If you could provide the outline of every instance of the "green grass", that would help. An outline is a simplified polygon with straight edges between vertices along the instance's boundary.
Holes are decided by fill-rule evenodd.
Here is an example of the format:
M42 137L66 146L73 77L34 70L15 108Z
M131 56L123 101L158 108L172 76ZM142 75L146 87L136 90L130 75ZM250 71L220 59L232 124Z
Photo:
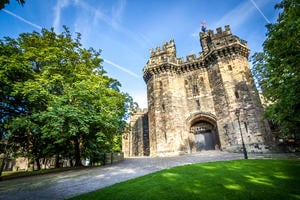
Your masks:
M114 185L89 193L72 198L73 200L84 199L134 200L135 199L139 200L156 199L163 200L168 199L185 200L189 199L218 200L233 200L254 199L252 200L300 199L300 161L292 160L237 160L235 161L229 161L205 163L182 166L168 169Z

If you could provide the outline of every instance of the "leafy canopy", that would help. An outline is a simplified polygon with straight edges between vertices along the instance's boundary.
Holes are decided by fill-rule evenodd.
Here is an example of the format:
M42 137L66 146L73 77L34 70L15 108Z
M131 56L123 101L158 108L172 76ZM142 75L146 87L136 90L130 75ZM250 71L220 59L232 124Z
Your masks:
M0 41L0 104L1 138L11 150L35 159L57 155L76 160L76 165L81 165L81 158L87 158L92 159L101 152L120 148L120 135L125 125L125 121L133 99L127 94L120 92L120 82L107 76L101 65L100 51L83 48L80 42L80 33L73 38L68 28L64 27L65 31L60 34L56 34L53 29L49 30L44 29L40 32L23 33L16 39L7 37Z
M264 52L255 53L252 58L254 66L254 74L262 89L263 94L270 103L266 110L266 116L279 125L280 125L282 134L292 134L290 135L300 134L300 63L300 4L299 0L284 0L274 7L282 10L275 24L268 24L267 26L268 30L267 37L263 45Z

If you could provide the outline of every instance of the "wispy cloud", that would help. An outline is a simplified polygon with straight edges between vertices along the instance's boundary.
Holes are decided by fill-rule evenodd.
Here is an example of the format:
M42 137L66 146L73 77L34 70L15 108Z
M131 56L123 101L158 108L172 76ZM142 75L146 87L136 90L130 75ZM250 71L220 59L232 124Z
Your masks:
M271 23L269 19L266 17L262 11L255 2L254 0L250 0L253 5L263 17L265 19L267 23Z
M29 25L37 29L41 30L42 28L42 27L28 20L27 20L20 16L12 12L5 9L3 9L1 10L8 14L16 18Z
M56 31L60 30L61 26L60 21L61 17L61 13L63 8L68 6L69 4L69 0L58 0L54 8L54 17L53 26Z
M4 12L12 16L29 25L40 30L43 28L41 26L29 21L18 15L5 9L2 9ZM105 62L118 69L136 78L140 78L140 76L133 72L117 64L112 61L108 60L104 58L103 57L104 61ZM59 10L58 12L60 12Z
M123 14L124 14L126 6L126 1L124 0L120 0L115 4L112 6L111 13L106 13L100 9L93 6L92 6L84 1L77 0L75 1L74 1L76 6L83 12L88 13L93 16L94 25L96 26L100 22L102 22L109 26L113 29L118 32L123 33L124 36L128 37L139 44L141 46L149 46L150 41L145 35L139 34L130 30L123 26L122 25ZM86 26L90 26L84 29L88 29L92 31L95 29L91 28L91 24L86 24ZM78 21L85 19L79 18L75 21L78 23L83 24Z
M127 69L126 68L119 65L109 60L103 58L104 62L107 62L105 63L109 64L114 67L130 75L131 76L135 77L136 78L141 78L139 75Z
M112 26L117 28L120 23L122 19L123 13L125 9L126 5L126 1L124 0L119 0L117 5L116 3L116 5L112 7Z
M250 2L246 1L237 6L231 10L219 20L211 24L208 21L208 27L213 30L218 27L222 27L225 25L230 24L230 26L232 29L236 29L246 21L254 11L255 9L251 6ZM200 31L200 26L199 26L196 31L195 30L192 34L193 37L198 37L198 35Z
M271 23L263 13L259 7L255 2L254 0L250 0L248 1L244 1L231 10L219 20L213 23L208 25L209 29L214 29L218 27L222 27L227 24L230 25L231 29L237 29L241 26L245 26L245 23L251 16L256 10L261 14L266 21L266 22ZM193 37L198 37L198 33L200 32L200 27L195 31L192 34ZM261 6L265 5L268 1L269 0L265 0L260 2L260 6Z
M244 25L245 22L251 15L255 10L250 4L248 1L245 1L237 6L229 12L217 22L211 25L214 28L220 27L226 25L226 24L230 24L231 28L234 29L238 29L239 26Z
M97 9L94 7L90 5L84 1L75 1L75 5L81 9L81 10L89 13L94 16L94 21L99 21L99 20L105 23L110 26L112 26L112 21L111 17L110 17L103 12L99 9Z

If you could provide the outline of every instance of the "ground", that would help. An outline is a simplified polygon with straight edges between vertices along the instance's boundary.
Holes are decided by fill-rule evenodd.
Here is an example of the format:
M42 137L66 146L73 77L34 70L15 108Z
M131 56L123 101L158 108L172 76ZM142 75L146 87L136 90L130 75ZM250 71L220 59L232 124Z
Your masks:
M80 170L75 170L45 175L22 178L0 182L0 199L7 199L11 200L22 199L64 199L101 188L120 182L171 167L195 163L225 160L243 159L243 154L238 154L214 151L206 151L193 154L171 157L150 157L128 158L118 164ZM250 155L250 159L258 156Z

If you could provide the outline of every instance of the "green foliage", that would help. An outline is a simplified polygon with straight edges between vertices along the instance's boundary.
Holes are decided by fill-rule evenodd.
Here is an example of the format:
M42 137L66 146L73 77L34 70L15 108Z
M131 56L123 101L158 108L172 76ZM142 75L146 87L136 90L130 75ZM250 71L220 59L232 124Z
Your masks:
M300 100L299 96L300 92L300 20L300 4L298 0L283 0L280 4L276 5L276 8L283 9L278 18L277 23L267 25L268 31L267 38L263 45L265 52L255 53L252 58L254 66L254 74L260 85L264 96L272 103L267 107L266 112L267 117L274 121L281 126L281 130L283 134L289 134L293 135L300 134Z
M300 176L297 169L300 167L300 162L293 160L237 160L235 161L227 161L195 164L171 168L110 186L106 188L78 196L70 199L99 199L103 200L107 199L122 200L131 199L129 200L140 199L198 199L217 200L222 199L227 200L259 199L269 200L278 199L300 199L300 192L298 188L300 181Z
M73 38L68 28L64 26L65 30L62 34L57 34L52 30L43 29L40 33L36 32L21 34L17 39L5 38L0 42L0 83L2 87L0 91L1 127L1 138L6 140L9 145L16 147L13 151L35 159L57 155L76 160L76 165L81 165L81 159L94 157L105 151L112 151L121 141L116 140L123 128L132 100L129 95L119 91L120 83L116 80L106 76L101 64L100 51L83 48L80 42L80 33Z
M0 10L4 8L5 6L5 4L10 4L10 0L0 0ZM25 0L16 0L17 2L23 6L25 4Z

